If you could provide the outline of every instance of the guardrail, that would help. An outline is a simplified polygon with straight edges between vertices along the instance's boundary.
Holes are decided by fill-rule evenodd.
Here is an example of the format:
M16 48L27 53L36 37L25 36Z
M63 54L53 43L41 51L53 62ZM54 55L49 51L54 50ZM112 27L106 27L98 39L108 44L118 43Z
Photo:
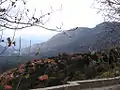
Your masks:
M68 84L56 86L48 87L44 88L32 89L30 90L81 90L86 89L87 90L91 90L91 88L99 88L99 89L100 90L120 90L120 84L119 86L120 82L120 75L119 77L109 78L97 79L89 80L75 81L69 81ZM109 87L112 89L107 89ZM94 89L94 90L98 90L98 89Z

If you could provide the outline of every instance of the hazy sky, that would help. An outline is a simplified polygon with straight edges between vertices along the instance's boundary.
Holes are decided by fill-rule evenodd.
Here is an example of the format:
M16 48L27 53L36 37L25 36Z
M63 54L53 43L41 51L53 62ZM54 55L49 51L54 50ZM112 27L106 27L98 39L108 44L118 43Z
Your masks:
M50 19L46 26L50 28L56 28L54 27L59 26L63 21L63 27L61 27L65 30L67 30L71 28L78 27L93 27L98 24L102 22L103 22L103 20L101 16L97 14L96 15L96 10L91 8L91 6L94 0L29 0L27 4L27 7L33 9L33 8L37 8L37 10L39 13L41 9L43 13L46 13L51 11L50 5L53 9L55 11L55 10L60 8L62 3L62 8L64 8L60 11L56 11L49 17ZM26 39L28 39L44 41L48 40L48 39L57 33L58 32L56 32L45 30L39 27L30 27L32 28L27 28L16 32L16 37L22 36L23 37ZM6 30L4 33L5 36L12 36L13 35L13 31L12 30L10 31Z

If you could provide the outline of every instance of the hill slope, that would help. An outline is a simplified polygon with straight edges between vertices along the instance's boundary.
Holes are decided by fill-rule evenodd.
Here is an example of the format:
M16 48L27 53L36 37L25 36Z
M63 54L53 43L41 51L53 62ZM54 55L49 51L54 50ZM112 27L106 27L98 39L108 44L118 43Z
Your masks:
M51 57L46 59L36 59L25 63L20 65L19 67L8 71L0 75L0 88L7 88L5 87L13 88L13 90L15 90L17 87L18 85L19 90L25 90L39 88L50 86L60 85L63 84L67 83L67 81L81 80L86 79L100 78L105 77L112 77L119 76L120 74L120 48L114 48L110 50L109 51L93 53L89 53L81 54L83 53L65 54L65 53L55 57ZM0 89L0 90L4 90L5 89ZM20 84L18 84L19 82L20 80Z
M98 51L111 48L112 47L119 44L120 42L120 23L114 22L104 22L100 24L93 28L90 28L80 27L75 30L70 29L72 30L65 31L71 38L66 35L67 34L61 33L60 33L54 36L46 42L40 44L36 44L31 47L31 55L35 53L38 50L39 46L41 50L40 53L41 56L53 56L63 52L85 52L94 51ZM29 48L30 47L23 49L22 52L24 54L28 52Z

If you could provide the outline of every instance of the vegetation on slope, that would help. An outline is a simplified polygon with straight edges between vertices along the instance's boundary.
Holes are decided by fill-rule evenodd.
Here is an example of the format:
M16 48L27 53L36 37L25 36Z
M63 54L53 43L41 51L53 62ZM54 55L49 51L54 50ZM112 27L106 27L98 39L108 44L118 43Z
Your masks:
M1 73L0 80L1 90L6 88L6 90L16 90L17 87L17 90L25 90L45 87L59 85L67 83L67 81L81 80L88 79L99 78L108 77L112 77L119 76L120 74L120 67L119 69L120 63L120 48L116 47L118 48L114 48L108 51L102 52L104 51L99 52L83 53L85 54L79 53L67 54L65 53L57 55L59 56L47 58L45 59L41 59L41 58L26 62L27 63L22 64L17 68L10 70L2 74Z

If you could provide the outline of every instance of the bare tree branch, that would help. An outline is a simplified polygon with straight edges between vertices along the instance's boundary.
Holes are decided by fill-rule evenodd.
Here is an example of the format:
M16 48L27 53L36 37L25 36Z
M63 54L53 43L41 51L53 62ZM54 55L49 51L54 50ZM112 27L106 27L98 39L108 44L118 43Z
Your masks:
M64 31L62 31L63 22L62 25L58 26L55 26L58 28L52 28L46 27L47 22L49 21L49 18L54 12L62 10L63 6L62 8L62 4L60 8L60 9L55 10L54 11L52 7L49 8L51 8L51 12L46 12L48 13L43 14L42 10L41 13L38 17L38 13L36 16L37 10L33 8L34 11L33 11L26 7L27 2L24 0L1 0L0 3L0 27L4 29L0 29L0 32L1 30L3 35L3 30L8 29L16 30L14 32L13 38L11 42L14 40L15 34L16 31L19 30L26 28L35 26L38 27L48 30L53 31L59 32L63 32L65 34L70 37L71 36ZM6 46L2 52L0 54L1 55L7 50L8 46ZM1 34L1 38L2 40L2 36ZM46 19L47 17L48 19Z
M98 9L99 13L102 13L106 20L109 20L109 21L120 21L120 0L95 0L95 4L94 5L97 5L95 7L98 7L97 9ZM98 7L99 6L99 7Z
M42 15L35 17L36 9L35 9L33 14L31 18L31 16L29 16L29 14L31 10L30 11L27 7L26 9L26 3L28 3L23 0L5 0L3 1L4 0L0 1L0 6L1 4L0 9L0 22L1 22L0 26L3 27L10 29L21 29L33 26L38 26L39 23L39 27L42 26L40 27L46 29L54 31L56 30L54 29L55 30L49 29L43 25L47 24L45 23L49 21L49 19L47 19L47 20L43 22L43 20L41 19L43 19L47 16L51 15L54 11L51 6L51 9L52 11ZM16 28L15 26L18 25L20 26ZM20 6L23 8L21 11ZM7 6L3 6L6 4L7 4ZM20 3L21 5L19 6ZM17 10L15 9L18 8ZM60 10L55 10L58 11Z

